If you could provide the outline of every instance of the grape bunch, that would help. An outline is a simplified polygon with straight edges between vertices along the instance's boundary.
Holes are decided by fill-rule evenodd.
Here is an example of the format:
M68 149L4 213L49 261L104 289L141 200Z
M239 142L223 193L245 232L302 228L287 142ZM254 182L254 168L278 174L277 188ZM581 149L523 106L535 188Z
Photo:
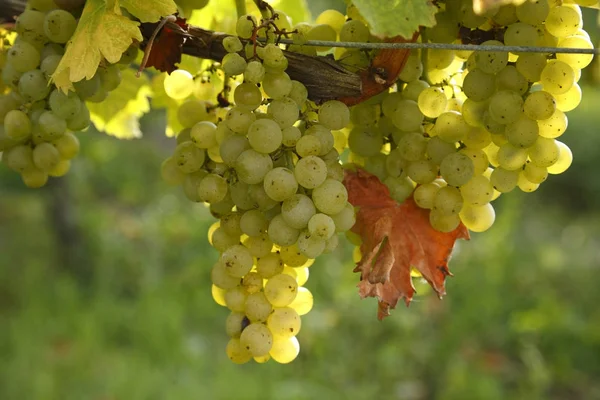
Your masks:
M291 79L285 72L288 62L281 48L273 43L254 45L249 39L256 34L271 38L275 36L251 16L242 16L237 23L237 35L224 38L223 45L227 52L222 61L221 68L233 91L221 97L230 105L216 109L206 102L195 98L184 99L178 110L179 121L184 128L177 136L177 145L172 155L162 163L162 177L169 183L182 186L184 193L190 200L208 204L212 215L220 220L209 230L209 242L221 254L211 273L214 301L232 310L226 321L226 331L230 338L226 348L227 355L235 363L274 361L281 363L291 362L299 353L299 344L296 337L301 327L300 316L309 312L313 304L312 294L303 286L308 279L309 269L316 257L334 250L339 244L338 233L348 231L355 223L355 213L342 182L344 175L335 138L349 122L350 112L346 104L333 100L319 105L307 100L308 92L302 83ZM165 93L177 100L193 95L194 77L189 71L177 70L164 79ZM283 13L275 12L276 30L290 29L289 22Z
M0 150L3 164L20 174L25 185L32 188L37 188L45 185L49 177L61 177L69 171L72 159L78 154L80 146L75 132L85 130L90 124L90 114L85 102L99 102L104 100L110 92L118 86L121 80L121 73L118 65L103 64L92 79L74 83L75 90L65 93L49 82L63 56L66 46L77 26L77 18L68 9L72 10L74 2L60 2L66 9L57 8L52 1L38 2L34 2L15 20L16 39L5 33L0 61L2 84L0 98ZM135 54L136 48L124 56L122 66L129 61L124 59Z
M429 209L431 225L440 232L451 232L462 222L471 231L480 232L489 229L495 220L495 211L490 202L517 188L525 192L535 191L548 175L563 173L572 163L572 153L566 145L557 139L565 132L568 124L566 113L577 107L583 94L577 82L583 69L592 61L592 54L511 53L506 51L478 51L422 50L411 53L394 89L352 108L348 144L351 152L350 159L379 177L390 189L392 195L399 203L411 196L419 207ZM456 42L460 36L464 42L500 46L554 46L568 48L593 48L588 35L583 28L579 5L529 0L518 6L506 5L489 11L484 15L474 14L471 0L438 2L437 26L426 30L422 38L439 43Z

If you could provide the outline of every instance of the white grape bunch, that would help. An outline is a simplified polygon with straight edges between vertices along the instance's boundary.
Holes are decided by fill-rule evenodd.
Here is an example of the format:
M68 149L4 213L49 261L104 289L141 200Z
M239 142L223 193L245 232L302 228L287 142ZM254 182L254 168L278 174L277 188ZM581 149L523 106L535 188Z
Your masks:
M291 79L285 72L288 62L280 46L270 43L254 47L246 39L253 35L258 22L249 16L242 16L237 23L237 37L231 36L222 41L227 53L220 66L232 88L228 98L229 106L213 112L209 104L193 97L194 74L178 69L164 80L166 94L182 101L178 115L184 130L178 134L175 152L162 164L162 175L167 182L182 186L185 194L191 201L206 203L218 220L209 231L209 242L221 255L211 271L213 297L217 303L230 309L225 331L231 337L226 347L227 356L235 363L275 361L279 363L289 363L299 354L299 343L295 336L301 331L301 316L309 312L314 304L311 292L303 286L307 281L310 267L316 258L337 248L339 234L350 229L355 223L354 208L348 202L348 194L342 182L343 174L336 138L349 122L351 113L345 104L334 100L318 105L307 100L308 91L302 83ZM278 30L292 30L286 15L278 11L274 21ZM315 29L331 33L329 25L316 25ZM271 33L261 29L257 33L271 37Z
M16 38L3 37L2 56L0 60L0 67L2 82L0 97L0 150L3 164L21 175L24 185L35 189L44 186L50 177L61 177L69 171L72 159L79 153L80 145L75 133L87 129L90 124L90 114L85 101L100 102L120 84L121 76L120 67L125 66L134 58L137 50L133 45L119 65L102 64L94 78L74 83L75 90L65 93L57 88L50 79L61 60L67 43L77 28L77 20L69 10L78 9L79 5L72 2L58 2L65 7L38 11L34 4L17 17L15 25Z

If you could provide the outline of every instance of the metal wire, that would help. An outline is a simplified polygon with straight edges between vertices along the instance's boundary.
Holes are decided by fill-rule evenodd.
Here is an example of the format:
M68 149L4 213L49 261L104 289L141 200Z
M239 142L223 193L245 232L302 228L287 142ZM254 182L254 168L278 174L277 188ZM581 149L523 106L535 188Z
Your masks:
M457 44L435 43L368 43L310 40L302 44L308 46L337 47L365 49L430 49L453 50L507 52L520 53L558 53L587 54L600 55L600 48L595 48L590 49L584 48L539 47L529 46L510 46L488 45ZM278 43L287 44L294 44L293 40L281 38Z

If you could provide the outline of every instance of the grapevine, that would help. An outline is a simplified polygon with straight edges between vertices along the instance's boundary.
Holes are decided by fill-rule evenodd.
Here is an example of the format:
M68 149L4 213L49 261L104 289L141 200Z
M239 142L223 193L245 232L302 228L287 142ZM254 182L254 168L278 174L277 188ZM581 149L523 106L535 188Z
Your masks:
M3 30L1 69L3 86L0 98L0 149L4 165L20 174L25 185L35 188L67 173L80 148L76 133L90 126L89 102L101 102L120 85L122 69L152 66L169 73L158 81L169 100L179 105L176 118L176 147L159 169L165 182L180 187L189 201L206 204L217 221L208 232L208 240L220 255L211 272L214 302L231 310L224 327L229 339L225 353L235 363L292 362L298 355L301 318L313 308L313 296L305 286L313 260L336 249L342 233L357 247L356 254L360 261L364 239L352 232L357 216L344 183L345 169L360 168L375 176L388 187L392 199L401 204L409 200L428 212L429 225L442 234L465 228L476 233L488 230L496 220L493 200L516 189L532 193L552 174L564 173L573 161L570 149L559 139L568 128L568 113L578 106L583 96L578 82L582 69L591 63L595 50L583 26L579 4L527 0L519 5L509 4L474 13L472 0L436 1L436 25L415 31L411 38L376 36L357 8L350 4L345 14L330 9L317 16L315 24L293 23L288 16L263 1L255 1L261 17L246 13L245 2L235 2L240 14L232 34L219 33L187 24L182 18L157 11L164 19L141 18L141 43L133 39L117 63L104 57L86 80L74 81L72 90L63 90L59 66L82 14L83 2L30 0L29 6L15 21L14 32ZM177 67L182 53L212 61L196 71ZM168 57L156 58L166 42L178 44ZM145 54L141 61L137 50L141 47Z

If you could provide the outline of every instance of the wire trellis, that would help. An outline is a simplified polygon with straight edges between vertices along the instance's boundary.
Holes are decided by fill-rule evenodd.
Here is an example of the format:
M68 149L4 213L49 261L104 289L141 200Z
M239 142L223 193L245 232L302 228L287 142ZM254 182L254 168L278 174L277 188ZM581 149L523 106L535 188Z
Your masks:
M479 45L465 44L425 43L373 43L309 40L301 45L309 46L336 47L366 49L432 49L451 50L474 51L504 52L523 53L558 53L585 54L600 55L600 48L574 48L552 47L522 46ZM278 43L287 44L296 44L293 40L281 38Z

